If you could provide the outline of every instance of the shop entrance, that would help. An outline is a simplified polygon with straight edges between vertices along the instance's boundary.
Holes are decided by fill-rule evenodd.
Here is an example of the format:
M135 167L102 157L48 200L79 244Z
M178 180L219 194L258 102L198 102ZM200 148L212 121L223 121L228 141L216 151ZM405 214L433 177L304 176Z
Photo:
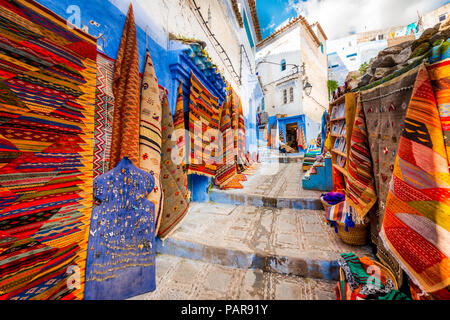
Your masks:
M296 122L294 123L286 124L286 144L296 151L297 152L298 152L297 133L298 124Z

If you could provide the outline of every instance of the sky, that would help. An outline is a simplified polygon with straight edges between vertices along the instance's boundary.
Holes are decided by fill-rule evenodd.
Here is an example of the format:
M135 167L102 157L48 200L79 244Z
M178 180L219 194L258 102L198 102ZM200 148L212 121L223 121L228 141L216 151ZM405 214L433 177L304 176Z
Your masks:
M305 16L309 23L319 22L330 40L350 35L352 33L375 30L388 27L401 26L417 21L417 10L422 14L433 10L445 4L450 3L450 0L256 0L257 12L263 39L275 31L277 27L283 26L292 18L298 17L298 14Z

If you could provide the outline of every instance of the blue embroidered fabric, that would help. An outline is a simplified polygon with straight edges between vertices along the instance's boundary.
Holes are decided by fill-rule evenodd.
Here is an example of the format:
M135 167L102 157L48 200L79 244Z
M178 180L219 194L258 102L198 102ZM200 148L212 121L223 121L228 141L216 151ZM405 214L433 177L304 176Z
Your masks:
M86 300L101 299L113 300L126 298L155 290L155 253L154 249L155 229L154 204L146 198L153 189L155 184L155 180L152 174L139 169L126 157L119 162L115 168L99 176L94 179L94 197L99 203L92 212L88 245L87 250L85 296Z

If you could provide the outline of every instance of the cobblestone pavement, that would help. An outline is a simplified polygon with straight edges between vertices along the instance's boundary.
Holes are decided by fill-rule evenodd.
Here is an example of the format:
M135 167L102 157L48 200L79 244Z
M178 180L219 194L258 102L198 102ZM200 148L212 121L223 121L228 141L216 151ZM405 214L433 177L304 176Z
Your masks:
M281 209L247 206L238 206L210 203L196 203L191 205L189 213L178 229L170 236L172 240L184 241L218 247L268 255L288 256L294 258L325 260L336 260L342 252L353 252L358 255L371 256L371 251L369 247L361 247L348 245L342 242L332 227L325 222L325 211L311 210Z
M222 299L233 300L314 300L335 300L334 286L337 282L311 279L293 276L289 276L257 270L241 269L226 267L219 265L172 256L159 254L156 259L156 275L157 287L155 291L130 298L130 300L218 300Z

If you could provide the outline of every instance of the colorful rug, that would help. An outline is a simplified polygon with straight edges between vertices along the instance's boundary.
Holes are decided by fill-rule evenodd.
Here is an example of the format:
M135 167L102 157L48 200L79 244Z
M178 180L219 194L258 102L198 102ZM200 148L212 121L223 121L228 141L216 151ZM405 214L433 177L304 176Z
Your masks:
M234 148L234 140L231 115L232 109L232 91L228 87L226 99L221 107L220 116L220 130L222 141L221 149L219 147L218 158L218 164L214 182L221 190L230 183L237 175ZM242 188L242 185L238 184L238 188ZM233 185L237 185L234 182Z
M158 233L159 238L163 240L169 236L180 224L188 212L190 198L187 185L187 176L181 164L175 164L172 160L172 151L178 142L172 138L174 130L174 126L167 95L167 92L160 87L162 111L162 140L161 183L164 196L163 201L164 202L160 226Z
M297 142L299 150L305 150L307 149L307 145L305 135L304 130L301 124L297 129Z
M190 155L190 161L188 167L188 174L195 174L214 178L217 166L216 155L218 147L217 141L219 126L219 105L218 98L211 94L201 82L197 78L192 72L191 75L191 84L189 110Z
M338 222L345 223L346 216L347 210L346 201L343 201L339 203L330 207L326 207L326 219L331 222Z
M446 148L447 152L447 156L450 160L450 58L445 60L434 64L427 67L432 84L434 90L441 121L443 133L445 138Z
M140 86L139 61L136 31L133 9L130 3L115 65L113 84L113 92L115 100L110 158L110 168L115 167L118 162L125 156L129 158L135 165L139 167L139 139L140 95Z
M404 127L404 120L407 108L410 101L415 80L417 76L418 67L390 81L382 84L374 88L361 93L361 98L366 120L367 131L369 132L368 139L372 161L372 166L373 174L377 196L377 204L368 216L370 221L371 237L372 242L377 245L377 256L396 274L398 282L401 284L403 271L396 261L384 247L383 243L379 238L379 233L383 220L386 200L389 189L389 185L392 179L392 174L397 153L400 133Z
M442 290L448 290L450 283L450 175L448 167L448 162L440 116L430 79L425 66L421 65L416 80L411 101L406 113L404 129L400 137L398 152L395 162L392 181L387 200L382 229L380 235L386 247L397 260L412 280L423 290L430 293Z
M93 168L94 178L99 175L109 171L112 127L113 122L114 104L114 97L112 88L114 69L114 60L98 52L97 57L97 82L95 96L94 136L94 151Z
M161 172L161 126L162 112L160 94L152 60L149 52L147 49L145 60L144 70L141 89L140 124L139 138L140 168L148 173L152 173L155 179L155 187L147 199L151 201L155 204L156 223L156 234L159 226L163 203L163 197L160 174Z
M365 118L360 98L358 96L357 103L356 114L351 137L350 152L348 164L348 174L347 185L345 190L346 196L346 203L350 206L362 217L366 216L369 211L376 202L377 198L374 179L372 175L372 163L368 141L368 135Z
M34 300L57 299L83 299L86 252L92 204L92 166L97 52L95 39L78 29L68 29L66 21L35 2L28 0L6 1L0 0L0 23L2 30L0 37L0 229L0 299L24 299Z
M155 185L155 180L152 175L136 167L126 156L115 168L97 177L94 181L94 197L101 203L92 210L86 267L85 300L115 300L124 299L156 290L155 276L155 208L153 202L147 200L147 196L151 193Z
M180 164L185 171L186 169L186 136L185 118L184 107L183 94L182 87L183 83L181 82L178 89L177 94L177 100L174 114L173 118L174 130L173 136L176 141L177 159L171 161L176 161L176 164Z

